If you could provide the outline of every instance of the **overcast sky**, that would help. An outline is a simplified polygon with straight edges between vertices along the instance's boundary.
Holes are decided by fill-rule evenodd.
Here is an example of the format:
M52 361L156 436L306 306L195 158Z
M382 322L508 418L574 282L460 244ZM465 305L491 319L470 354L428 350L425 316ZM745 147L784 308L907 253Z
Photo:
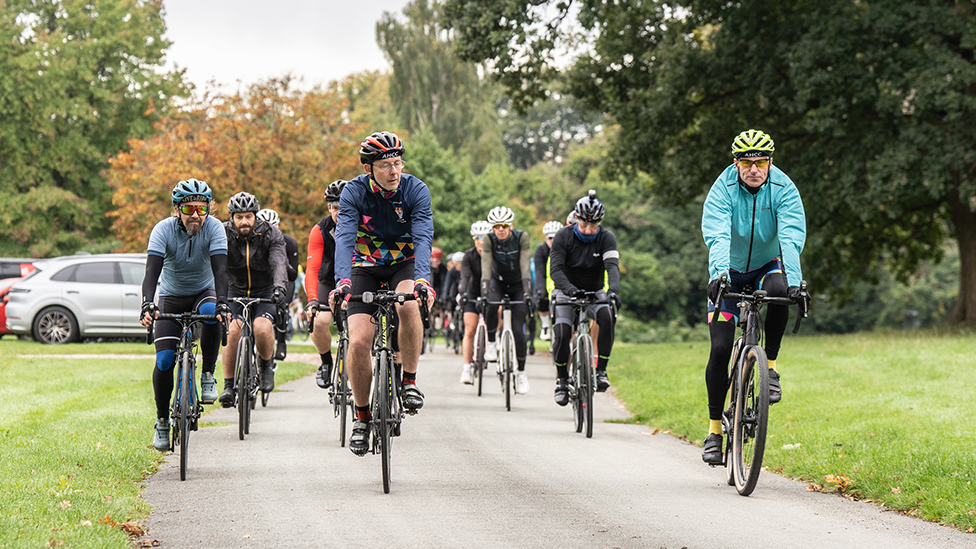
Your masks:
M173 42L167 53L167 62L186 69L186 77L200 88L213 78L222 85L236 88L237 79L246 84L289 73L305 78L304 89L365 70L385 70L390 66L376 44L375 25L385 11L400 15L409 0L277 0L273 2L256 0L163 0L167 27L166 38Z

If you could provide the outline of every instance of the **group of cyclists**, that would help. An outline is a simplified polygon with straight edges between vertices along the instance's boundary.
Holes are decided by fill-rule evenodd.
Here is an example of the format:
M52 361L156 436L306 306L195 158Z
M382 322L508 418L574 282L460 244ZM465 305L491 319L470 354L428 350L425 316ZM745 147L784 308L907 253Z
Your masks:
M369 404L374 305L350 297L387 288L416 297L398 304L398 360L402 365L402 405L411 413L423 408L425 396L416 383L424 333L420 307L458 308L463 329L461 383L472 384L474 335L481 314L487 326L486 361L495 361L499 307L485 305L507 298L511 303L516 362L515 393L528 394L526 321L529 311L538 311L542 340L551 340L551 356L556 372L554 399L562 407L569 402L568 364L573 327L573 307L568 300L595 293L598 303L589 306L596 357L596 391L606 391L610 386L607 368L614 342L615 311L621 307L619 254L614 233L601 225L607 211L594 190L578 200L564 223L552 220L543 225L544 240L532 251L529 232L516 228L513 210L499 205L471 225L472 247L447 256L435 246L430 192L423 180L404 172L405 144L396 134L381 130L363 140L359 152L364 173L351 180L332 182L323 193L329 214L312 227L309 235L304 284L313 343L322 360L314 378L319 387L330 388L334 362L330 329L335 305L346 309L349 345L345 361L356 409L349 446L360 457L368 451L371 420ZM258 198L246 192L235 193L226 204L231 219L222 223L213 216L213 191L206 182L190 179L178 183L171 193L174 215L155 224L148 243L141 323L150 327L158 313L195 312L219 316L201 329L200 401L231 407L235 403L234 370L243 312L234 297L268 298L269 302L253 306L253 326L261 391L273 391L275 360L285 359L284 333L299 267L297 242L278 229L278 213L260 207ZM805 217L798 191L787 175L772 164L773 139L761 131L747 130L733 139L733 162L713 184L703 206L702 231L709 253L708 311L721 310L709 327L711 348L705 372L710 423L702 458L709 464L723 461L721 419L728 382L728 367L738 311L735 301L717 302L723 279L734 293L746 287L765 290L771 295L810 300L801 286L800 254L805 243ZM153 446L162 452L169 449L169 405L174 386L173 369L180 327L173 321L158 320L155 329L156 358L152 381L157 410ZM768 307L765 345L770 367L770 402L778 402L783 395L776 360L788 317L786 306ZM223 355L224 390L218 396L215 377L221 322L229 332Z

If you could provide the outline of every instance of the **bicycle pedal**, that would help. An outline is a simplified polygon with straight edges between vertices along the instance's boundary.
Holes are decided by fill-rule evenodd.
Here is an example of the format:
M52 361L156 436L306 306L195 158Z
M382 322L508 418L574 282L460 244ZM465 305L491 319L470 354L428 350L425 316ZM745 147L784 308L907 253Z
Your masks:
M417 415L419 410L415 409L406 409L405 412L408 415L412 415L410 416Z

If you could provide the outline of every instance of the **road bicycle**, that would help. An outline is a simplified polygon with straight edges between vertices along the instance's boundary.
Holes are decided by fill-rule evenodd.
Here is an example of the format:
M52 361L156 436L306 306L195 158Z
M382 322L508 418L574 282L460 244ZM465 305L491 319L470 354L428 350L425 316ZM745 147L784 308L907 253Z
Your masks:
M573 322L575 336L570 341L569 376L569 394L572 407L576 432L585 432L586 438L592 438L593 430L593 398L595 391L595 364L592 338L590 334L590 324L594 318L589 315L589 307L597 305L609 305L611 309L611 316L615 318L614 304L596 292L587 292L579 297L571 297L552 304L561 306L568 305L573 307Z
M808 316L808 302L804 299L795 300L791 298L768 296L765 290L753 290L747 285L740 294L727 292L727 277L722 275L720 289L711 321L715 323L724 299L737 299L740 311L737 325L743 330L733 345L729 381L729 401L722 418L723 431L726 435L726 446L724 456L728 484L735 487L740 495L747 496L753 492L760 474L765 447L768 422L769 400L769 370L767 357L761 345L761 310L763 305L770 304L787 306L796 304L799 308L793 333L797 333L802 319ZM799 287L805 295L807 282L803 281Z
M338 342L335 362L331 372L331 385L329 389L329 400L333 407L334 417L339 417L339 439L341 447L345 447L349 423L349 413L354 411L354 404L348 380L348 372L346 366L346 357L349 343L348 334L348 326L346 310L337 306L333 311L333 319L336 325L338 333ZM311 333L313 331L316 312L322 310L328 310L327 305L320 305L317 309L313 310L309 325Z
M402 400L402 373L394 352L394 339L396 335L396 313L395 305L402 305L407 301L416 299L413 294L400 293L390 290L381 290L351 296L350 301L377 305L377 310L373 315L374 323L376 327L371 351L372 375L370 410L372 415L371 453L381 453L383 488L385 493L390 493L391 471L391 451L392 437L399 436L402 420L405 414L415 414L417 411L405 411ZM419 307L424 328L428 328L430 324L429 312L425 300L419 300Z
M158 313L155 320L172 320L181 325L181 333L176 353L177 382L171 410L172 436L171 448L180 447L180 480L185 481L188 462L188 451L189 433L198 429L199 419L203 411L203 406L200 402L195 381L195 345L194 329L198 327L200 322L209 321L218 321L218 315L208 315L186 312L177 314L171 313ZM147 336L147 344L154 344L154 324L149 324ZM226 328L222 322L222 345L226 345Z
M516 363L514 333L512 327L512 306L526 303L522 300L514 301L506 297L499 301L488 301L487 306L501 306L503 327L498 348L496 372L500 381L502 390L505 395L505 402L506 410L510 411Z
M293 333L293 337L297 337L303 341L308 339L311 331L311 327L302 309L301 301L296 299L289 306L289 310L291 326Z
M239 439L243 440L249 432L251 413L255 406L259 391L258 355L253 332L253 324L252 307L257 304L266 303L274 303L274 300L263 298L237 297L229 299L243 306L243 317L236 358L235 372L236 405L239 416ZM260 390L262 406L266 406L270 394Z
M449 349L453 348L455 354L460 354L463 342L464 332L463 313L466 296L462 296L460 300L450 309L447 324L447 346Z

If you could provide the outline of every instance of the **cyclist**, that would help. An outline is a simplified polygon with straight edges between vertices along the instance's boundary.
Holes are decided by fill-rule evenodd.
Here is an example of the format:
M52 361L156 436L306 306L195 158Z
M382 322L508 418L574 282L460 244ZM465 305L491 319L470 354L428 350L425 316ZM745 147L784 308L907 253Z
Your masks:
M526 350L526 337L524 327L528 308L523 301L530 297L530 246L528 233L513 229L514 213L508 207L495 207L489 213L487 219L493 230L483 238L481 284L481 296L497 302L504 296L523 303L512 306L512 325L518 369L515 376L515 394L526 394L529 390L529 382L525 372ZM488 334L485 355L486 362L498 359L495 341L499 317L498 307L488 307L485 316Z
M227 239L219 221L209 215L213 193L206 182L190 178L177 184L170 194L176 215L161 221L154 226L148 242L146 271L142 287L143 302L139 322L148 328L159 312L176 314L191 311L201 314L220 314L223 321L229 312L227 305ZM174 386L174 367L181 328L178 323L168 320L159 322L154 329L156 358L153 374L153 387L157 413L153 442L156 450L165 451L170 447L169 405ZM221 334L215 321L204 323L201 336L201 350L203 358L200 401L212 404L217 397L214 375ZM158 285L158 307L154 301Z
M720 279L723 274L728 276L732 292L740 293L746 285L764 290L771 296L801 297L799 287L802 276L799 257L804 245L806 232L804 208L796 186L783 171L771 164L775 141L765 132L750 129L737 135L732 143L733 164L726 168L713 184L704 203L702 219L703 238L709 250L709 283L707 288L711 347L705 374L708 397L709 433L705 440L702 456L705 463L718 464L723 462L721 418L728 385L728 368L739 309L734 300L723 300L717 322L711 321L720 289ZM780 402L782 393L776 361L789 316L788 306L768 305L765 321L765 349L770 367L769 378L770 403Z
M255 195L240 191L229 199L227 208L233 219L224 222L228 246L229 297L247 297L273 299L275 305L263 303L252 305L254 341L257 349L260 390L266 393L274 389L273 357L275 340L274 327L278 316L283 315L288 303L286 292L287 272L287 262L284 238L278 229L255 215L261 208ZM230 306L234 321L230 325L226 346L223 353L224 389L219 398L221 405L226 408L234 406L235 388L234 374L244 310L242 305L231 301Z
M418 177L403 173L405 148L401 139L390 131L372 133L361 144L360 157L365 173L348 182L341 195L336 231L335 273L336 285L330 300L348 301L351 295L379 289L384 282L397 292L412 293L419 299L426 299L429 306L436 296L429 282L431 274L430 261L433 236L433 224L430 191ZM371 381L370 355L374 329L371 315L378 308L372 304L348 303L348 309L350 382L357 411L350 439L350 450L361 457L367 451L371 421L369 392ZM422 344L423 329L417 301L410 301L396 307L399 315L398 340L403 371L402 392L404 409L418 411L424 404L424 396L416 384L417 367Z
M569 402L568 381L568 364L573 328L573 310L572 306L556 304L571 297L579 297L588 292L597 292L598 299L611 299L619 310L621 302L619 296L619 256L615 235L600 225L605 215L605 207L591 189L587 196L580 199L575 206L576 223L562 228L555 235L550 253L550 274L555 287L550 301L553 312L553 360L558 371L554 396L557 405L564 406ZM597 392L605 392L610 385L606 370L614 341L614 322L608 304L590 305L588 315L595 319L600 331L596 334L598 351L595 379ZM608 290L603 290L606 283Z
M444 285L443 298L450 304L455 303L459 292L458 288L459 284L464 253L459 251L454 253L449 256L448 267L448 274Z
M482 238L493 230L490 224L482 219L472 224L470 230L474 245L464 252L461 264L461 275L459 281L459 299L464 298L463 319L465 333L462 343L462 355L464 362L460 381L465 384L472 384L473 380L472 364L474 336L477 328L479 312L475 303L479 296L481 273L481 256L483 243Z
M542 328L540 336L541 340L550 340L549 296L547 291L545 282L546 278L545 274L548 266L550 251L554 236L564 225L557 221L549 221L542 227L545 240L536 247L533 260L535 267L533 275L534 294L538 304L538 310Z
M430 332L431 336L445 326L447 307L445 287L449 273L449 269L444 263L444 252L438 247L433 247L431 253L431 286L435 291L437 298L434 304L434 310L431 311Z
M323 389L331 387L331 371L333 360L331 351L332 341L330 327L332 320L332 313L329 309L318 311L320 296L324 301L335 286L335 271L334 267L335 247L335 227L340 208L339 204L341 193L347 182L343 180L336 180L326 188L324 197L330 214L324 217L311 229L308 242L307 267L305 289L308 300L306 308L306 316L310 319L314 318L311 337L313 343L320 356L321 361L315 377L316 384Z
M290 305L296 298L296 282L299 270L298 241L289 235L282 233L285 243L287 263L287 271L286 300ZM286 309L284 314L279 316L276 332L277 340L277 345L275 357L275 361L284 361L287 355L286 334L290 337L288 333L290 325L289 320L289 314ZM258 218L263 219L271 225L280 229L280 218L277 212L271 209L262 209L256 213Z

